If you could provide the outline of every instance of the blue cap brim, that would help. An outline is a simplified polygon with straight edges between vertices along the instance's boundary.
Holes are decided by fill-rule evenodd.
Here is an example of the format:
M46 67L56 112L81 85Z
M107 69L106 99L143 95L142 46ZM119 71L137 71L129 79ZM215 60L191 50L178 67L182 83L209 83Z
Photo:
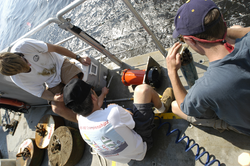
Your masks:
M177 29L175 29L172 35L174 37L172 38L176 38L180 35L179 34L176 30Z

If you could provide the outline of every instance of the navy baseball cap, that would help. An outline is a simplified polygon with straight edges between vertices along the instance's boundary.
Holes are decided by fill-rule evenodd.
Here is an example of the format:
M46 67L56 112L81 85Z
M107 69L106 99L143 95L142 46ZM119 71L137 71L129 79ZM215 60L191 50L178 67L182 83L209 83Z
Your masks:
M188 35L186 36L195 35L201 33L212 27L214 25L219 21L220 17L216 19L208 25L204 26L204 19L208 12L213 9L219 9L216 5L212 0L189 0L178 9L177 14L174 21L175 23L175 29L173 33L173 38L177 38L180 35Z
M70 80L65 86L63 90L63 94L65 106L71 109L73 105L78 105L82 103L87 97L90 92L91 88L91 86L83 81L77 78L73 78L75 79Z

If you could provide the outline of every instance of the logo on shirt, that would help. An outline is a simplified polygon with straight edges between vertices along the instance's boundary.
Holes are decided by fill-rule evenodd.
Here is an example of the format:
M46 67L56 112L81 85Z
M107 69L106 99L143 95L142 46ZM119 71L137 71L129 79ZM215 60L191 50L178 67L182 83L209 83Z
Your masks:
M105 123L101 123L101 125L98 125L93 128L93 127L84 128L80 128L81 134L83 139L100 154L107 157L114 156L116 156L126 148L128 147L127 141L126 143L124 139L124 138L116 132L111 124L109 123L104 127L100 127L104 124L107 124Z
M33 59L36 63L39 59L39 56L38 55L34 55L36 56L33 56Z

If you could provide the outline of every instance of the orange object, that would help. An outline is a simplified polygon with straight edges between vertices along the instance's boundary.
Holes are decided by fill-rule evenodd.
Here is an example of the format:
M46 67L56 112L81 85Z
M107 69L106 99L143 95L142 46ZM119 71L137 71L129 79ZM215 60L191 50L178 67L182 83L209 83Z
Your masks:
M139 85L143 83L143 79L145 74L145 70L137 70L125 69L124 71L123 69L123 74L121 79L122 79L123 84L127 86L132 85Z
M3 104L13 106L20 108L28 109L31 107L29 105L24 103L24 102L19 101L15 99L12 99L0 97L0 104Z

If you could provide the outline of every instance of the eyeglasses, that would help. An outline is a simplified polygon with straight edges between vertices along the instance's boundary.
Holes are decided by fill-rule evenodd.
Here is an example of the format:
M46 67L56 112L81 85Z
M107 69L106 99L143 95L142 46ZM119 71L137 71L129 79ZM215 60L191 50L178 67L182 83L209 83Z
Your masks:
M28 63L27 59L23 57L25 56L21 53L15 53L17 52L13 53L18 55L25 60L26 63Z
M178 38L179 41L185 43L184 37L181 35L179 35Z

